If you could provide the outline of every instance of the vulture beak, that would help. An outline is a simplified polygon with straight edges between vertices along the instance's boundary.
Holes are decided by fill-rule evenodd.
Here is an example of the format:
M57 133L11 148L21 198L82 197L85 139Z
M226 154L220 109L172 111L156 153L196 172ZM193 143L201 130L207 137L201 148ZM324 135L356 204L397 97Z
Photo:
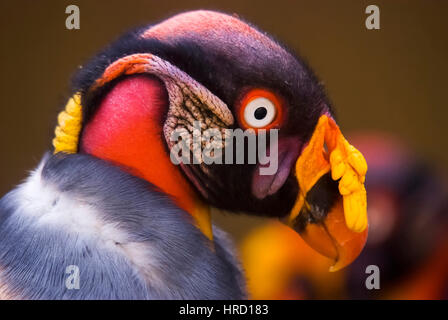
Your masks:
M294 206L288 217L287 224L297 231L312 248L335 261L329 271L336 271L350 264L361 253L367 238L367 214L366 191L364 185L367 166L365 159L359 151L349 144L342 134L339 128L331 116L325 114L320 117L317 125L308 144L303 150L295 165L295 171L300 190ZM326 213L311 202L308 198L309 193L322 177L327 174L331 174L331 178L338 183L339 196L336 202Z

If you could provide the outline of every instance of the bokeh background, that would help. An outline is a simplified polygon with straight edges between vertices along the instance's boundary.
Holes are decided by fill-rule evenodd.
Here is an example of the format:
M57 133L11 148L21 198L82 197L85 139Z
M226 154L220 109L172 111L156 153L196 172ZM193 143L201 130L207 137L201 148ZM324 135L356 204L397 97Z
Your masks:
M448 1L374 0L255 1L227 0L202 1L196 0L125 0L0 0L1 75L0 80L0 196L24 179L50 145L57 113L67 98L69 79L76 69L100 49L129 28L159 21L181 11L203 8L235 13L275 36L305 58L325 84L338 115L338 121L344 132L376 131L396 137L414 153L425 160L440 175L446 174L448 155L446 136L448 110L446 100L448 65L448 29L446 20ZM229 217L225 214L217 213L214 220L231 233L239 243L252 229L264 224L264 220L241 216ZM81 13L81 30L66 30L65 25L65 7L71 4L79 5ZM376 4L380 7L381 30L367 30L364 23L367 16L364 12L368 4Z

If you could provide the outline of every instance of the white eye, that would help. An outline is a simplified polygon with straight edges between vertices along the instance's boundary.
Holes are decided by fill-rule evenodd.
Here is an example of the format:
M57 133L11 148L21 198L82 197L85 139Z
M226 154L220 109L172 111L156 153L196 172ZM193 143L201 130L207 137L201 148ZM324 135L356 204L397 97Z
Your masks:
M276 108L273 102L266 98L262 97L258 97L250 101L246 106L244 110L244 119L247 124L252 127L257 128L261 128L266 126L270 124L274 119L276 115Z

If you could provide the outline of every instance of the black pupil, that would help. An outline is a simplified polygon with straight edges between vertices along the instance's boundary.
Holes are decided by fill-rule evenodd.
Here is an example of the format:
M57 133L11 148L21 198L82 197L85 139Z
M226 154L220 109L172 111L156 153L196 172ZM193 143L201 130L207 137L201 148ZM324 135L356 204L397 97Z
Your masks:
M267 109L264 107L259 107L255 110L254 115L254 117L258 120L260 120L264 118L267 114Z

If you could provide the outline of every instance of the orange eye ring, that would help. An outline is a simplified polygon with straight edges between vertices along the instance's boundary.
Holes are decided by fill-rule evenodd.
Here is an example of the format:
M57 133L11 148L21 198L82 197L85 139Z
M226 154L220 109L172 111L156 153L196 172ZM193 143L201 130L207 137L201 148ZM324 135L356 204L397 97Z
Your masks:
M241 101L238 113L238 120L242 128L247 129L254 129L257 133L259 129L267 129L279 128L283 120L283 104L278 96L268 90L262 89L253 89L246 93Z

